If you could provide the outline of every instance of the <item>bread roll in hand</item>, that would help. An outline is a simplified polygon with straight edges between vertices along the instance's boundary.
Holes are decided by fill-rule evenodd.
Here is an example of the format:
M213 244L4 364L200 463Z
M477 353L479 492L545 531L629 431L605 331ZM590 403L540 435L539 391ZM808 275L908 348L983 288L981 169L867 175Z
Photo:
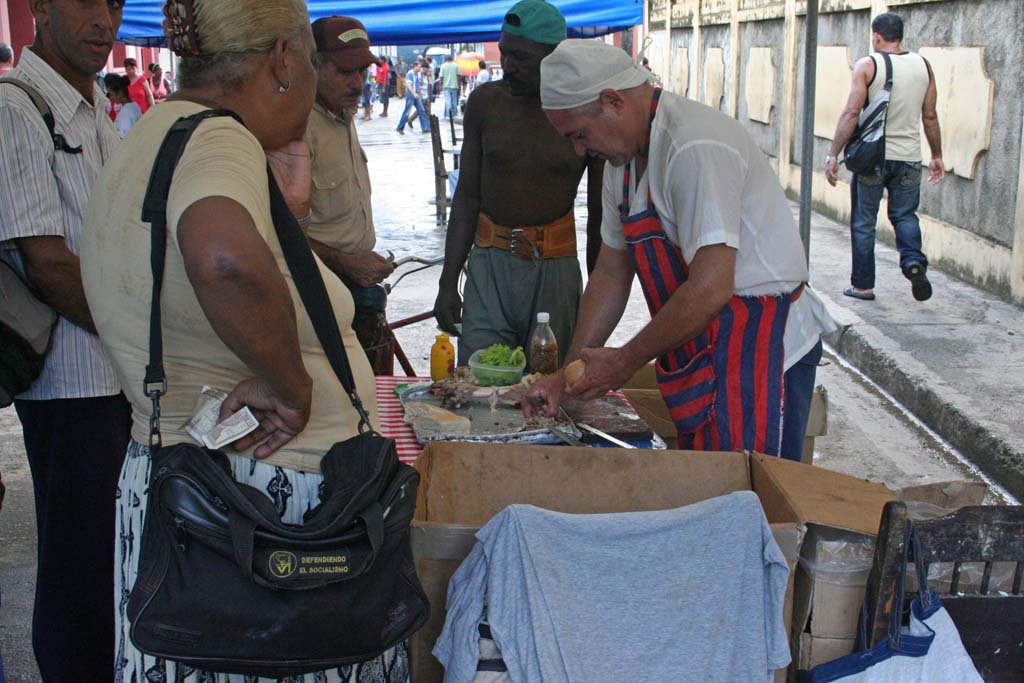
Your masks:
M566 385L567 387L571 387L581 380L585 371L585 361L581 359L577 359L568 364L565 369L564 374Z

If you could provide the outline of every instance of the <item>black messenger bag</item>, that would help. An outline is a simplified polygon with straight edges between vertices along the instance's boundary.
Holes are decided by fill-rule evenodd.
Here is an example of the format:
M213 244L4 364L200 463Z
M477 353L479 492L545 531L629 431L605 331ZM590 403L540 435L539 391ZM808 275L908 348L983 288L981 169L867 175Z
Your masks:
M860 174L873 174L879 172L885 159L885 124L893 86L891 57L887 52L881 52L885 63L886 77L883 87L870 102L866 104L859 117L857 127L848 143L846 144L842 161L850 172Z
M430 608L415 572L408 535L420 477L414 468L399 462L394 442L373 431L359 397L327 292L308 245L268 168L272 215L283 254L326 355L361 418L358 435L333 445L320 464L325 479L320 502L299 525L282 523L272 502L261 491L233 480L226 455L187 442L162 448L159 427L159 400L167 388L162 362L160 295L166 246L166 199L174 169L191 134L204 118L237 114L220 109L177 120L165 137L153 168L143 207L143 220L152 223L152 266L154 277L149 359L144 390L153 402L150 442L152 461L138 575L127 605L131 641L143 652L200 669L222 672L280 677L317 671L369 659L408 638L425 623Z

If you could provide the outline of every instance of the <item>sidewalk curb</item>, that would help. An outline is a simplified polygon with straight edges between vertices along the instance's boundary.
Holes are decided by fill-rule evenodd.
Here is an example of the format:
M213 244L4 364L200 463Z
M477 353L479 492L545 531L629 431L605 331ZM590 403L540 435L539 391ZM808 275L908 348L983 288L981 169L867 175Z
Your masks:
M974 464L1015 497L1024 500L1024 451L1019 445L1011 444L968 416L955 405L945 400L920 378L905 373L898 360L876 348L853 326L845 326L825 339L848 362L884 389L916 417L956 448Z

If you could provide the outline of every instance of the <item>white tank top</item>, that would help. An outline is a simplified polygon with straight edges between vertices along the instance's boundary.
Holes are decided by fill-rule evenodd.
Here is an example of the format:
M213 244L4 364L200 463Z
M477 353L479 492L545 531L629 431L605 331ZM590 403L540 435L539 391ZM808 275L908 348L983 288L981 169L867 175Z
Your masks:
M887 112L885 132L886 142L886 159L910 162L922 162L920 131L922 105L929 83L928 69L923 58L915 53L905 52L901 54L890 53L893 72L893 84L890 103ZM885 62L880 52L872 55L876 69L875 76L868 88L868 100L873 99L885 84Z

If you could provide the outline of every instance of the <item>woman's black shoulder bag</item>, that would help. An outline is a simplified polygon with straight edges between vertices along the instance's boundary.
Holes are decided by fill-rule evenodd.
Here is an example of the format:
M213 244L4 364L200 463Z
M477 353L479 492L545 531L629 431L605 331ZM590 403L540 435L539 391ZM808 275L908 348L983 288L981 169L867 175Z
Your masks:
M143 220L152 224L153 296L150 327L150 361L146 371L145 392L153 402L150 443L152 463L138 575L127 606L131 641L145 653L210 671L273 676L303 674L369 659L408 638L425 623L430 609L414 568L409 537L419 479L416 469L399 462L394 442L373 431L359 398L341 336L322 279L305 238L268 168L271 208L277 236L296 287L333 368L361 418L357 437L334 444L321 461L324 483L320 503L299 526L281 522L272 503L261 491L233 480L225 454L187 443L161 447L159 401L167 387L162 361L160 297L166 247L166 200L174 169L194 129L207 117L238 115L225 110L212 110L178 120L166 135L154 165L143 206Z
M888 108L893 87L891 58L887 52L881 52L884 60L886 74L883 87L870 102L866 104L859 117L857 127L845 148L843 162L851 173L870 174L878 173L885 159L885 128Z

